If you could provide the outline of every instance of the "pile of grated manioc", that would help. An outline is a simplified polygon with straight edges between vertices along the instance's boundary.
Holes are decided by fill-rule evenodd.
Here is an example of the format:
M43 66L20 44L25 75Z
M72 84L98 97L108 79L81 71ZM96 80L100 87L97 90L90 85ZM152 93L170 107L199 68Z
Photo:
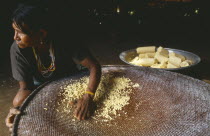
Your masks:
M121 110L124 106L129 104L130 96L132 92L132 88L139 87L139 83L133 83L129 78L121 77L115 77L114 75L108 74L106 75L102 75L100 83L94 97L94 101L95 101L97 105L97 109L95 113L94 119L103 117L104 121L114 120L113 119L117 116L121 116L116 112ZM61 90L62 90L59 95L64 97L63 98L60 102L59 102L62 107L63 111L67 113L70 113L72 109L69 105L69 102L73 100L81 98L84 93L86 89L88 84L89 79L87 76L77 80L71 80L68 85L62 86L61 85Z

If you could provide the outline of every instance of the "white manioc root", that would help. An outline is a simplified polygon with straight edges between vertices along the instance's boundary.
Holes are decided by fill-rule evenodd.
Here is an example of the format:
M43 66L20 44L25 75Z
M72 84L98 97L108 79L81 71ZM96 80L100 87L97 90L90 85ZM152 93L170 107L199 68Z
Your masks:
M193 63L192 61L188 59L184 56L180 54L178 54L174 52L170 52L166 49L160 46L158 47L156 53L155 50L155 46L148 46L144 47L140 47L136 48L137 56L129 62L132 64L139 66L143 66L155 68L175 68L186 67L192 65Z
M148 46L144 47L138 47L136 50L138 54L145 53L154 53L155 51L155 46Z

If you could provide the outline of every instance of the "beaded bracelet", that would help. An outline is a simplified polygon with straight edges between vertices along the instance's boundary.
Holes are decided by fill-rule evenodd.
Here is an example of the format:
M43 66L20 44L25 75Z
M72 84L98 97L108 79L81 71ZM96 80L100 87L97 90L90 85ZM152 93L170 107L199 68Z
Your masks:
M94 93L90 91L85 91L86 94L94 95Z

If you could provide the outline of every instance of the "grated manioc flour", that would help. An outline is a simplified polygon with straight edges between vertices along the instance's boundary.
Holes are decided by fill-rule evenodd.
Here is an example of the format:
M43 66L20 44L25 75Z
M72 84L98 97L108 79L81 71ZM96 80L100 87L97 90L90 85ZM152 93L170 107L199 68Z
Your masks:
M139 84L134 84L129 78L121 77L114 77L114 75L109 74L111 75L104 75L101 77L101 81L95 94L94 99L98 107L94 118L101 117L105 119L102 121L107 121L112 120L117 116L121 116L116 112L121 110L124 106L129 104L130 96L131 91L132 93L132 88L137 87L139 87ZM81 98L85 91L87 87L89 79L88 77L84 77L78 80L71 80L69 84L65 86L62 86L61 89L62 90L59 95L59 96L63 96L63 99L59 102L58 103L64 108L62 108L64 112L71 113L69 112L73 109L69 106L69 102L74 100L77 99Z

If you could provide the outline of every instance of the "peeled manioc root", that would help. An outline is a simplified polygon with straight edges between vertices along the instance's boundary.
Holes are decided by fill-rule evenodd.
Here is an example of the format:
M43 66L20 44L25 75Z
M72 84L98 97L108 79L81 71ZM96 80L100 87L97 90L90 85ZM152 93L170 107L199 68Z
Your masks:
M140 60L136 61L136 64L143 66L151 66L155 63L155 59L153 58L141 58L143 59L138 59Z
M167 65L167 68L178 68L178 67L174 65L169 62Z
M138 54L147 53L155 53L155 51L156 47L154 46L148 46L146 47L138 47L136 50Z
M170 54L169 52L169 57L175 56L176 57L180 58L182 62L183 61L187 59L182 55L178 54L177 54L173 52L171 52Z
M189 60L184 56L180 54L178 54L174 52L170 52L166 49L162 47L161 46L157 48L157 51L155 46L149 46L145 47L140 47L136 48L136 53L137 51L138 56L137 56L132 60L129 62L132 64L140 66L143 66L155 68L175 68L186 67L191 65L194 63L190 60Z
M181 61L182 63L181 58L173 56L170 56L168 62L178 67L180 67Z
M155 59L159 60L157 61L161 63L162 62L167 62L168 61L168 57L166 57L162 55L158 52L156 52L155 57Z
M155 52L153 53L147 53L139 54L139 58L154 58L155 54Z
M169 51L160 46L157 50L157 51L159 54L168 58L169 54Z

